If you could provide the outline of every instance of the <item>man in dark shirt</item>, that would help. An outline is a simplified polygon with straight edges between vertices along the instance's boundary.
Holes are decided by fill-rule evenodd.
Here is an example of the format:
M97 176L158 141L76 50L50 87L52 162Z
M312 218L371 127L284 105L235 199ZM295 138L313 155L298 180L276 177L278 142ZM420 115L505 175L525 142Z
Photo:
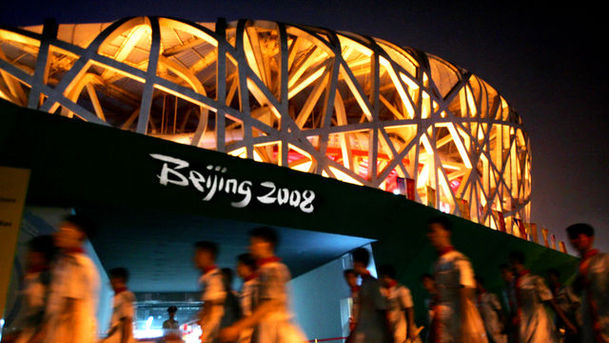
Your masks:
M377 279L371 276L367 269L370 259L370 253L364 248L358 248L352 252L353 262L353 269L362 278L358 299L358 317L356 320L356 326L351 335L349 341L353 343L387 343L392 342L392 336L389 330L387 319L387 307L386 302L380 291L381 285Z

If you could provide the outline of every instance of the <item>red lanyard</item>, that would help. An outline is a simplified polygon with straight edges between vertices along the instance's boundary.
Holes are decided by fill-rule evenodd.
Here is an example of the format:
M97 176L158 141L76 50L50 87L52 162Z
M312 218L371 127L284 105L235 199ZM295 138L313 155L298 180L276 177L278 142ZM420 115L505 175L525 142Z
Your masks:
M282 260L279 257L275 256L270 256L272 257L262 258L261 258L257 260L257 264L259 267L269 263L278 262Z

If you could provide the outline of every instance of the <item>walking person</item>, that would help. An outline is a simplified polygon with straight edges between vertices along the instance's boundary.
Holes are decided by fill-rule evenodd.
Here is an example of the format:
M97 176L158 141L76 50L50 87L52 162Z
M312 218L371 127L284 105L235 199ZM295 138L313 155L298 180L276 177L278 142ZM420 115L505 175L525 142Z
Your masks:
M437 300L431 334L433 343L449 343L456 342L487 343L486 333L479 313L474 303L475 289L474 271L468 258L454 249L451 242L452 224L446 217L440 216L431 219L428 223L427 235L431 244L436 250L439 256L434 266L434 276L437 292Z
M109 271L109 275L111 286L114 292L113 301L113 308L109 330L106 338L100 342L105 343L134 343L133 330L133 321L135 317L135 310L134 306L135 298L134 294L128 290L127 285L129 274L127 269L123 268L114 268Z
M194 260L196 267L200 270L202 275L199 280L202 290L201 300L203 301L203 307L199 313L199 322L202 332L200 338L202 343L212 343L218 336L222 319L224 314L224 306L227 294L223 277L221 270L216 265L216 260L218 253L218 248L215 243L208 241L200 241L195 243L195 251Z
M223 342L230 342L239 338L241 332L248 328L253 328L251 343L303 343L306 339L300 329L294 322L294 317L290 309L290 298L288 286L291 276L288 268L275 253L280 239L274 229L266 227L257 227L250 232L250 252L257 261L257 293L254 310L250 315L241 319L231 326L222 330L220 336Z
M13 336L6 335L5 339L10 342L13 341L17 343L29 343L40 342L43 338L41 332L45 310L48 303L49 288L51 279L51 272L50 270L56 251L52 236L48 235L33 237L28 243L28 249L26 257L26 272L24 278L23 303L23 308L22 315L18 317L18 321L15 325L19 331Z
M576 332L575 326L571 323L557 306L553 299L551 292L542 278L529 272L525 267L525 255L518 251L515 251L509 254L509 260L516 276L514 283L517 303L517 323L519 330L519 342L544 343L557 342L557 336L553 322L549 314L545 308L545 304L550 305L558 316L565 322L570 331Z
M390 330L388 320L388 309L386 301L382 295L380 282L370 274L367 268L370 262L370 253L364 248L357 248L352 253L354 271L361 277L361 285L359 289L357 306L358 314L355 327L350 338L350 343L386 343L394 341Z
M504 285L501 295L501 299L503 304L503 318L504 333L506 334L508 343L518 343L519 335L517 320L517 308L514 281L515 283L515 274L511 267L508 264L504 263L499 266L499 268Z
M481 277L476 277L476 285L477 305L486 330L489 343L507 343L507 337L504 333L502 317L502 309L501 304L498 298L495 294L488 292L484 286L484 282Z
M351 306L349 321L349 333L351 334L356 326L356 320L358 316L359 292L360 287L358 283L358 277L356 273L353 269L346 269L343 273L344 278L346 283L350 290Z
M566 316L572 324L578 326L578 332L572 332L567 329L566 324L562 321L558 315L555 315L554 321L555 325L558 329L560 335L559 340L562 343L573 343L580 342L579 335L579 327L581 323L581 313L580 309L581 303L579 297L577 297L569 286L563 285L560 281L560 272L556 269L552 268L547 271L548 283L553 296L557 305Z
M594 228L588 224L580 223L572 225L567 228L567 232L571 244L578 252L581 258L578 270L575 284L577 289L581 290L582 297L581 314L582 312L581 342L605 343L609 343L609 254L600 252L594 248Z
M396 272L394 267L390 265L384 265L379 268L379 275L382 286L381 290L387 302L389 323L392 330L395 343L399 343L410 342L415 342L417 335L417 329L414 322L414 306L410 290L405 286L399 283L396 278Z
M92 343L97 341L97 324L96 317L98 294L100 286L100 278L94 263L87 255L84 249L85 240L92 234L93 224L87 219L78 215L70 215L63 220L54 236L55 245L61 250L61 255L53 268L48 305L45 318L44 343L62 343L69 342Z

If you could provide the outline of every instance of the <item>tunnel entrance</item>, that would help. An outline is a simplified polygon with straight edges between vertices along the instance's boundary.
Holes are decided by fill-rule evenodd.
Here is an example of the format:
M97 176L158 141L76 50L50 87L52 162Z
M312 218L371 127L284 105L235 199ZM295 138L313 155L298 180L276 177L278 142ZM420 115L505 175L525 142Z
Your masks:
M97 226L96 234L89 240L87 252L95 260L102 282L98 315L100 333L107 327L111 312L112 291L108 283L107 270L118 267L125 267L130 271L129 289L136 295L135 337L142 339L163 337L162 322L167 319L167 307L172 306L179 308L176 317L185 341L199 337L199 328L195 323L198 312L202 304L198 279L201 273L192 265L193 243L199 240L208 240L218 243L220 252L217 261L218 268L235 268L237 255L248 251L248 231L263 224L257 223L159 211L91 208L78 208L26 207L19 246L24 246L32 236L52 233L63 216L69 213L77 213L91 219ZM333 309L332 314L321 323L311 323L314 317L306 313L312 310L305 302L298 301L295 308L296 316L303 319L305 325L333 327L338 334L346 319L341 316L340 301L348 295L345 284L334 282L342 279L342 269L350 266L350 260L345 257L348 252L358 247L369 245L374 240L366 238L283 227L275 227L280 236L277 254L289 268L293 279L291 283L292 292L298 294L299 299L314 299L319 289L326 289L326 305ZM20 249L17 258L12 292L17 295L22 287L18 281L23 273L24 249ZM13 319L18 317L21 306L19 297L15 296L9 304L6 327L10 329ZM241 282L236 276L232 290L239 290ZM312 276L317 281L311 282ZM315 271L325 265L324 269Z

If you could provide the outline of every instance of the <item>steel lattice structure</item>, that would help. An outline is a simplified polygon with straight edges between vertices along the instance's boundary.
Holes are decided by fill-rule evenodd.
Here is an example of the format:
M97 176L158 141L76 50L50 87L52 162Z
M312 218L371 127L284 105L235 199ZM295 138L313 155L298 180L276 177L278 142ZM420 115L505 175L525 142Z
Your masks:
M478 77L433 55L409 48L402 48L381 39L312 27L263 21L240 20L235 22L195 23L173 18L136 17L103 24L49 25L21 28L0 27L0 97L22 106L184 143L389 191L404 192L401 181L413 186L415 200L498 229L498 212L503 214L508 230L516 232L517 218L528 223L530 210L531 160L529 141L521 120L498 92Z

